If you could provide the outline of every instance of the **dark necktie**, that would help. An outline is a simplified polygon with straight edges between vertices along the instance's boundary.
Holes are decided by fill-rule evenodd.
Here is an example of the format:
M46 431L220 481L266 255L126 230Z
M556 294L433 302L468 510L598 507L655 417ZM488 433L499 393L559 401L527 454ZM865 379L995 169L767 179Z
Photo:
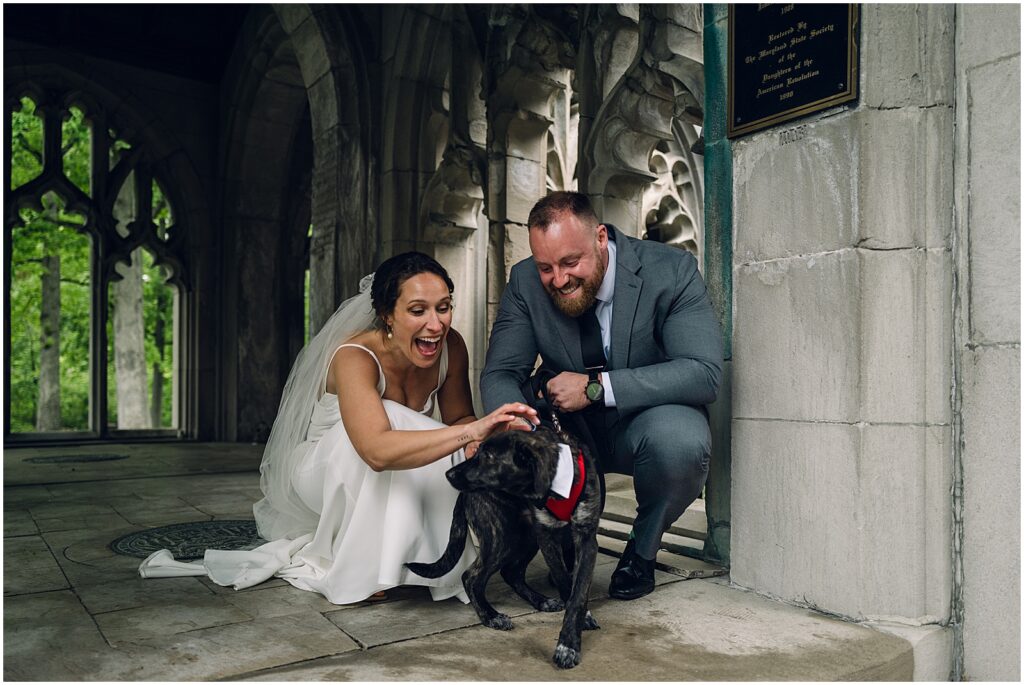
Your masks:
M606 365L600 326L595 311L597 302L578 317L581 343L581 348L584 365L587 369L603 369Z

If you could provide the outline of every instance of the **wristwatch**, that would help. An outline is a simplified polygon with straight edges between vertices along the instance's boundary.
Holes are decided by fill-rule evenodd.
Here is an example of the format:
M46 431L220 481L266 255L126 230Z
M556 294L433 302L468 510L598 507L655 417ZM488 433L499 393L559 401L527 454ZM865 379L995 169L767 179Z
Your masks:
M603 404L604 398L604 389L600 377L600 372L597 370L589 370L589 379L585 389L585 393L589 401L594 404L599 403Z

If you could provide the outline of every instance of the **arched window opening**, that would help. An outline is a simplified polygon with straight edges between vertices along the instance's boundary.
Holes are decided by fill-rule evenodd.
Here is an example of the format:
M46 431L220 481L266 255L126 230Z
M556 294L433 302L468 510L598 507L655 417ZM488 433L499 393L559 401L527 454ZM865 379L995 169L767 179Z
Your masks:
M39 206L22 208L12 231L11 280L10 300L12 323L9 333L11 432L44 432L89 429L91 284L91 240L83 230L87 220L79 213L68 211L65 201L53 191L41 196Z
M180 314L186 277L173 205L164 180L156 178L139 142L122 139L99 107L79 103L79 97L25 87L26 95L8 103L9 125L6 152L10 161L7 221L8 269L6 382L9 393L4 434L19 439L112 435L114 431L165 431L180 429Z

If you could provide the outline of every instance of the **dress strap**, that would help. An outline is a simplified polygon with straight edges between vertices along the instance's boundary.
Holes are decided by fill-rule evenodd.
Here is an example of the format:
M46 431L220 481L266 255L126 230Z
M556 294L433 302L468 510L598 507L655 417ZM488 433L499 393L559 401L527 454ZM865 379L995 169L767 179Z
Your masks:
M337 347L331 355L326 366L323 382L321 388L321 396L326 393L327 374L329 370L334 357L341 348L348 347L353 347L361 349L367 352L378 366L379 376L377 387L379 393L382 397L386 388L385 376L381 365L378 359L372 350L362 345L354 343L345 343Z

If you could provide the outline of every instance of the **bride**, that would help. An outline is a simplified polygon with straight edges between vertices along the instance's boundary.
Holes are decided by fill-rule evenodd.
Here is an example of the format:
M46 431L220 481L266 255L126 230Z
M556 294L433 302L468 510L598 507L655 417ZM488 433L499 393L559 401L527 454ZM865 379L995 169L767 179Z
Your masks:
M363 279L360 294L344 302L298 357L288 379L260 469L263 498L253 506L259 534L270 542L250 551L207 550L201 563L176 562L167 550L156 552L140 565L141 576L207 575L219 584L241 589L277 576L302 589L318 592L337 605L361 601L398 585L428 585L435 600L456 596L467 601L459 578L477 554L470 544L453 570L439 579L425 579L406 570L405 562L437 560L446 546L457 492L445 479L446 469L474 455L479 442L498 430L527 430L538 421L535 410L524 404L508 403L480 420L474 416L469 385L467 347L452 325L452 282L442 266L424 253L410 252L385 260L374 274Z

